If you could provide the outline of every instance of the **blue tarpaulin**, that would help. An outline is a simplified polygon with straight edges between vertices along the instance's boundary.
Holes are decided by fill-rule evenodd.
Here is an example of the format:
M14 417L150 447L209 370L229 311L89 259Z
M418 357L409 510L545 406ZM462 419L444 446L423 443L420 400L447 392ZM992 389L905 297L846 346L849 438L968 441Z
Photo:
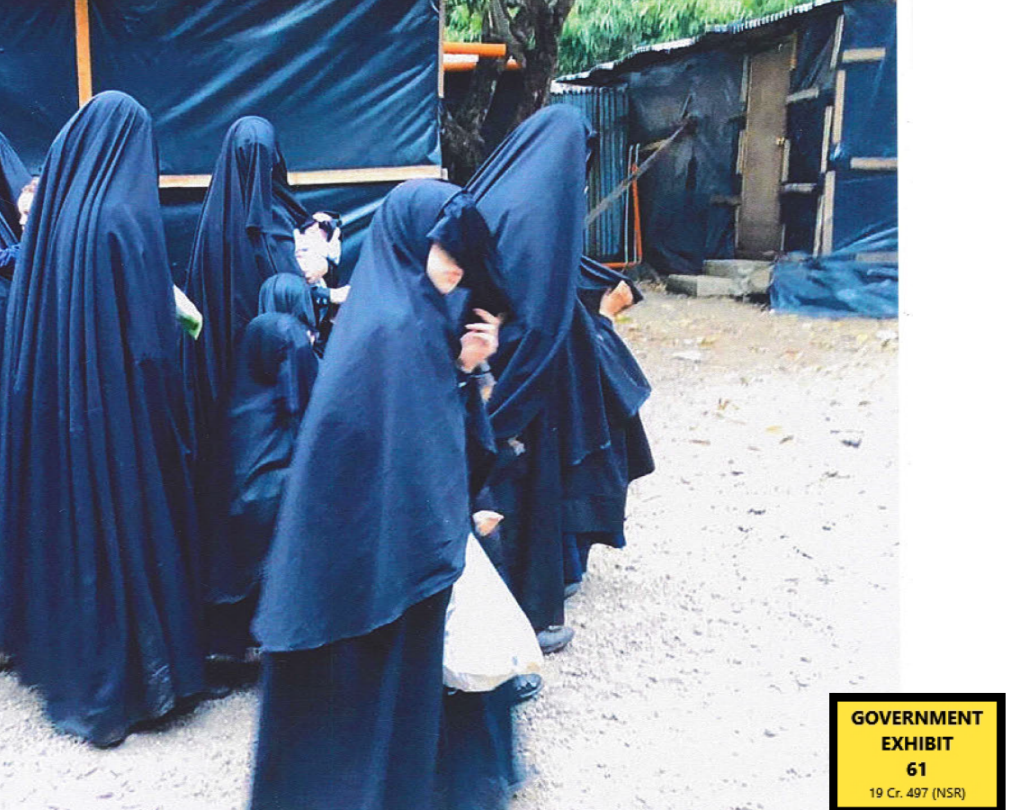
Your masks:
M129 93L148 108L154 118L162 175L209 174L228 126L241 115L262 115L274 124L291 172L439 164L438 6L428 0L209 0L89 0L93 92L115 89ZM78 106L74 4L66 0L37 0L15 4L0 15L0 126L32 171L37 173L53 136ZM355 232L391 187L391 183L353 186L303 186L295 189L305 207L341 210L351 236L345 251L349 268L357 251ZM167 189L162 191L174 275L185 267L203 189Z
M855 0L844 5L839 69L845 73L844 98L832 98L832 103L843 106L841 137L831 150L828 169L833 173L831 209L831 249L826 255L778 261L774 267L769 297L774 310L821 316L846 316L897 317L898 311L898 177L895 168L866 168L868 160L887 161L897 157L897 128L896 21L894 4L877 0ZM789 250L791 230L813 229L812 211L784 208ZM796 103L791 111L791 143L803 142L797 122L802 119L805 107ZM791 181L810 180L810 160L797 161L797 170L805 175L793 176L795 161L791 155ZM823 115L826 103L823 94L806 105ZM813 86L826 88L817 71L811 70ZM814 127L816 114L804 123Z

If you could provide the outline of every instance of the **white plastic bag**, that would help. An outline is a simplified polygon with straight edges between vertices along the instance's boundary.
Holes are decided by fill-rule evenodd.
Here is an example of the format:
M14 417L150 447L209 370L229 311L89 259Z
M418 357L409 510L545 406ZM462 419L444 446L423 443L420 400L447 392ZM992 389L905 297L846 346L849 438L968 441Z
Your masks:
M475 537L470 535L467 542L464 571L453 587L446 618L443 679L446 686L468 692L491 691L515 676L539 673L543 662L543 657L533 628Z

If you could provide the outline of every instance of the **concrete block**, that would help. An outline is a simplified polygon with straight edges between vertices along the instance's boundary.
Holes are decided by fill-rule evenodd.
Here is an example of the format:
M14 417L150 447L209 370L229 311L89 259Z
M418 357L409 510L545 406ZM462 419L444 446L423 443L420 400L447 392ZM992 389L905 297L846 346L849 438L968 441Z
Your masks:
M702 275L668 275L665 280L666 289L671 292L697 297L735 296L735 281L731 279Z

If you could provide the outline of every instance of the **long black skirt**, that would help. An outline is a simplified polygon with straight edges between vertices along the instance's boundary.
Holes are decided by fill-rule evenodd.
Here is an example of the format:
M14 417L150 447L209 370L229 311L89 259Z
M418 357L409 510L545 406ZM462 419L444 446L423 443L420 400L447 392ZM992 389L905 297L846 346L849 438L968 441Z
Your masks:
M399 619L362 637L339 641L316 650L263 654L261 712L250 810L497 810L505 805L518 777L513 760L511 709L505 691L488 695L446 695L441 681L445 616L450 593L448 589L409 608Z

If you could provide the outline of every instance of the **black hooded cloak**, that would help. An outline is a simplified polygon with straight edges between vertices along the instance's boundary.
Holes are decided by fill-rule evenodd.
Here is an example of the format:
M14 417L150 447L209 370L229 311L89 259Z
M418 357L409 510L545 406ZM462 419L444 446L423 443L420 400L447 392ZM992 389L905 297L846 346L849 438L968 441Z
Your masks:
M490 361L497 381L489 405L494 432L500 443L499 461L490 483L491 499L506 518L500 527L504 563L510 587L537 631L564 622L563 521L563 469L608 445L610 440L592 318L579 301L584 224L586 169L596 137L583 116L571 107L560 105L543 109L522 123L496 150L467 186L493 233L500 270L513 315L503 328L500 351Z
M337 322L303 424L265 571L261 599L253 631L264 647L263 695L252 800L254 810L284 806L304 808L367 807L377 810L432 810L436 792L451 794L470 775L506 790L512 773L501 750L512 747L509 713L495 712L496 726L485 725L469 701L443 704L442 653L449 588L461 572L470 521L467 450L469 387L456 368L460 334L450 308L424 272L432 240L451 246L465 271L464 283L485 288L484 248L489 242L487 230L469 199L448 182L414 181L395 188L376 213L355 272L353 288ZM478 764L456 757L443 758L443 781L436 781L440 729L450 729L443 712L453 715L451 746L471 745L478 737L487 756Z
M195 617L195 584L185 562L194 532L192 488L187 473L183 407L172 286L158 196L157 165L151 118L145 109L124 93L98 94L64 126L48 152L24 236L9 303L0 382L0 532L0 646L12 654L23 680L39 686L55 726L102 746L120 741L135 724L164 714L204 688Z
M287 170L272 124L260 117L242 117L228 128L201 211L183 290L203 314L205 321L200 340L183 342L184 374L192 401L199 481L207 471L204 456L208 455L229 381L238 332L258 313L259 288L268 277L281 272L302 275L294 257L293 228L307 216L287 185Z
M271 313L285 313L295 317L304 324L306 328L314 332L316 331L315 311L309 286L302 277L284 273L270 277L261 285L258 301L258 314Z
M30 180L30 176L17 154L5 136L0 132L0 348L2 348L2 340L3 321L21 234L20 215L17 206L17 200L23 188Z
M254 612L261 568L272 536L299 429L319 367L306 324L293 315L269 311L254 318L241 333L220 450L215 456L218 470L211 482L215 515L206 553L209 652L241 658L250 643L249 623ZM305 288L303 280L289 275L276 277L290 279Z
M19 240L21 235L20 216L17 206L17 202L22 190L30 181L31 177L14 149L4 135L0 132L0 249L8 248Z

